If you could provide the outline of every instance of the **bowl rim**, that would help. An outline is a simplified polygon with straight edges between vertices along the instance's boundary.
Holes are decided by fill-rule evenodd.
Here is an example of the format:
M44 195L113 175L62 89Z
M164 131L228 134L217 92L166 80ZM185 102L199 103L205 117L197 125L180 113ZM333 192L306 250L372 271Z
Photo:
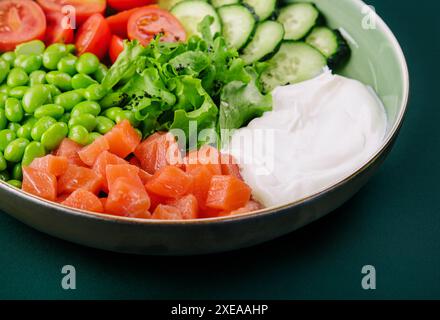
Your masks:
M55 211L79 217L116 223L143 225L161 225L165 226L200 225L220 223L235 222L256 217L260 218L281 212L309 202L321 197L325 194L338 188L350 181L370 167L388 148L392 144L399 132L404 120L408 106L410 87L410 83L409 70L403 50L396 37L385 22L375 11L371 9L375 17L378 28L386 37L396 53L403 76L403 97L399 114L387 137L380 148L360 168L347 177L321 191L306 197L287 204L263 209L256 211L230 216L200 219L180 220L168 220L144 219L134 218L97 213L72 208L40 198L10 185L3 181L0 181L0 188L6 191L14 194L20 198L24 198L35 202L49 208L55 209ZM351 0L361 9L368 5L361 0Z

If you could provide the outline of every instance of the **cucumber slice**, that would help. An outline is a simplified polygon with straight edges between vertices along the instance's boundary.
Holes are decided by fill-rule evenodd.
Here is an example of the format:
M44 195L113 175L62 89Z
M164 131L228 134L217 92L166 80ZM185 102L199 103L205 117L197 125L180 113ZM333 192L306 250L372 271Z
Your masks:
M252 34L254 30L256 22L254 17L252 13L245 7L241 5L227 5L229 6L224 6L218 9L218 13L222 22L223 28L223 35L226 41L229 46L237 49L241 49L245 45L246 45Z
M311 46L303 42L284 41L278 52L273 58L268 61L268 67L263 73L261 77L262 84L265 91L269 92L278 86L296 83L311 79L319 74L327 64L326 58L317 50Z
M259 19L259 21L263 21L267 19L275 12L277 0L243 0L243 3L248 6L252 8Z
M211 5L203 0L187 0L177 4L172 8L171 12L182 24L189 37L190 36L195 35L201 36L198 30L198 26L206 16L211 16L214 18L214 22L211 26L211 31L214 36L217 33L221 33L221 27L220 20L216 11Z
M278 21L284 25L285 31L285 40L299 40L305 37L310 31L317 23L320 17L320 13L314 4L308 3L296 3L287 6L281 9L278 17Z
M219 8L225 6L235 4L239 4L240 2L240 0L211 0L210 2L215 8Z
M338 30L332 30L326 27L315 27L306 39L306 42L312 46L320 51L328 60L328 64L332 69L337 68L341 66L347 61L350 56L350 49L348 44L341 34Z
M251 42L245 47L241 56L241 57L247 64L251 64L258 61L267 59L275 53L279 47L283 39L284 34L284 30L283 26L279 23L275 21L266 21L259 25L256 30L255 35Z

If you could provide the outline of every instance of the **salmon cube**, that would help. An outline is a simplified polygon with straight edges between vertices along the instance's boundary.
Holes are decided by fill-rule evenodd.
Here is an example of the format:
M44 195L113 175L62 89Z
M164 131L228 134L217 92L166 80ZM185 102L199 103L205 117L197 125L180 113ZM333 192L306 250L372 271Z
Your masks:
M181 220L183 219L182 214L178 208L173 206L160 204L161 205L158 205L154 212L152 216L153 219L164 220Z
M73 165L69 165L66 171L58 180L58 190L59 194L67 193L71 193L79 189L84 189L94 194L98 194L103 184L103 179L101 175L93 170L88 168Z
M123 159L107 151L104 151L104 152L100 154L94 164L92 169L97 173L103 177L103 191L108 192L108 188L106 174L106 167L109 165L127 164L127 162Z
M192 178L180 169L174 166L168 166L161 169L155 173L145 186L148 191L164 197L171 198L179 198L188 193L192 185Z
M220 160L221 160L219 151L215 148L209 145L205 145L197 151L195 150L190 152L184 160L185 164L186 172L190 172L195 169L201 166L206 167L214 175L221 175L222 173L221 164Z
M144 188L141 180L139 176L139 168L128 164L122 164L120 165L108 165L106 168L106 177L108 186L110 190L111 190L116 180L122 177L127 178L135 186L140 188Z
M78 152L78 154L80 158L87 166L92 167L99 156L105 151L109 150L110 148L109 144L106 138L102 137L95 140L95 141Z
M177 200L169 201L168 204L179 209L181 213L183 219L197 219L199 210L197 198L193 195L192 194L185 196Z
M104 212L103 206L99 198L94 194L84 189L79 189L75 191L64 201L61 204L68 206L72 208L100 213Z
M212 172L208 168L204 166L200 166L192 169L189 173L192 177L192 184L191 193L196 197L200 209L205 210L206 208L206 202L208 195L208 193L210 186L211 179L213 176Z
M224 211L226 212L236 210L246 205L250 199L251 195L251 188L245 183L239 179L233 176L213 176L211 180L210 187L206 203L207 207Z
M59 147L54 151L54 155L67 158L68 162L71 164L79 166L85 166L85 165L80 158L78 154L78 153L82 148L82 146L72 140L68 138L64 138Z
M23 167L23 175L22 190L29 193L34 195L45 199L51 201L56 201L57 197L57 180L55 175L45 172L29 167Z
M105 136L108 142L110 152L122 158L125 158L134 151L141 141L141 137L131 125L128 120L124 120L118 124L109 132Z
M63 175L67 169L68 165L68 159L64 157L55 156L51 155L48 155L43 157L34 159L29 167L36 169L43 172L52 174L57 177Z
M231 155L223 154L221 156L221 174L224 175L230 175L235 177L243 181L240 171L239 167L235 160Z

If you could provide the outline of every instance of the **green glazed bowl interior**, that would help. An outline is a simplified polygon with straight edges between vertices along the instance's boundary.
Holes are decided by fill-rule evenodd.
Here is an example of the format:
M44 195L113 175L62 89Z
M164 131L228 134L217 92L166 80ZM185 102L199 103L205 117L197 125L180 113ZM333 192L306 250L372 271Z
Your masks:
M295 230L325 215L342 204L364 185L389 152L401 126L405 114L409 91L409 77L404 55L395 37L383 21L366 4L359 0L301 0L316 4L326 18L329 25L340 30L349 41L352 51L351 61L339 73L345 76L356 79L372 87L384 103L388 117L388 132L383 145L367 163L359 164L359 170L339 183L320 193L285 206L237 216L200 220L168 221L143 220L94 214L59 206L23 193L4 183L0 183L0 208L23 222L49 234L81 244L104 249L130 253L155 254L194 254L224 251L249 246L269 240Z

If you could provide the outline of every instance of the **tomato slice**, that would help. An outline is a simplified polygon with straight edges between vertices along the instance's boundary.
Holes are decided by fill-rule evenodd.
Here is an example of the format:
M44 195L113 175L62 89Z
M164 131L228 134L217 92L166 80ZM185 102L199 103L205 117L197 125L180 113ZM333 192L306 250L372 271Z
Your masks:
M139 10L139 8L135 8L129 10L123 11L111 16L106 18L107 21L111 30L112 34L116 35L123 39L128 38L127 31L127 27L128 21L130 17L135 11ZM150 7L154 7L158 8L158 6L156 5L153 5L149 6L144 7L146 8Z
M0 51L13 51L18 44L36 39L43 39L46 28L46 18L43 11L35 2L27 0L2 0L0 3Z
M46 45L48 46L54 43L62 43L69 44L74 42L74 29L67 29L63 28L62 23L64 16L60 13L55 12L51 12L46 14L47 22L47 28L46 32L45 41Z
M87 20L81 27L78 32L76 39L76 46L78 55L88 52L95 54L98 58L103 59L107 53L109 45L111 38L111 32L107 22L104 17L100 14L95 14L90 17Z
M37 1L46 13L53 13L51 12L61 13L64 6L70 5L74 7L76 11L76 23L79 25L86 21L92 14L99 13L103 14L106 8L106 0L37 0Z
M108 0L108 2L109 6L118 11L128 10L130 9L156 3L158 1L156 0Z
M140 8L133 13L130 18L127 26L128 36L131 40L136 39L144 46L149 44L152 39L157 35L162 34L161 41L168 42L186 41L186 34L183 27L177 19L167 11L159 8L151 8Z
M115 35L113 35L112 38L110 45L109 54L112 64L113 63L115 62L120 54L124 50L123 39Z

